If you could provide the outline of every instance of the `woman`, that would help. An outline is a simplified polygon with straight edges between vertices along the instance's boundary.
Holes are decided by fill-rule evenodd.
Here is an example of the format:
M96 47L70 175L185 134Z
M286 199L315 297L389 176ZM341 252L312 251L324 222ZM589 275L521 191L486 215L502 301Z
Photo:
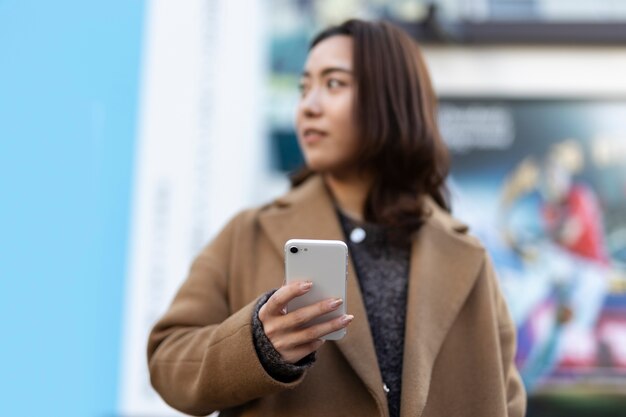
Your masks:
M322 32L313 40L301 79L301 95L296 118L297 136L307 164L289 193L266 206L242 212L199 254L171 307L151 332L148 353L152 384L170 406L197 416L220 410L222 416L523 416L526 396L513 363L516 334L485 251L449 213L444 191L448 157L435 123L436 101L424 63L415 44L404 32L389 24L352 20ZM338 307L344 300L327 300L286 314L286 302L311 290L311 283L304 281L283 286L283 244L290 238L346 240L351 252L347 295L350 314L304 329L301 324ZM338 342L322 341L321 336L348 326L347 336Z

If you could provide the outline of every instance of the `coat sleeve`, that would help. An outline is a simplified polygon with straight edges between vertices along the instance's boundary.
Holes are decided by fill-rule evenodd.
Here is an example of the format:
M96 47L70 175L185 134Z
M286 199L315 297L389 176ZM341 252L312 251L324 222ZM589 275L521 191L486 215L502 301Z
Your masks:
M217 410L227 409L299 384L304 376L290 383L283 383L271 377L264 369L260 362L253 343L252 326L252 316L257 299L237 311L232 311L228 301L229 267L233 244L236 237L240 215L228 224L212 243L205 247L192 264L187 278L180 288L169 309L153 328L148 340L148 363L152 385L167 403L178 410L194 415L205 415Z
M501 350L502 368L507 400L507 417L522 417L525 415L527 402L526 392L519 373L514 362L516 350L516 328L510 314L504 298L500 289L494 268L489 257L487 255L486 264L486 271L490 281L494 283L494 292L499 335Z

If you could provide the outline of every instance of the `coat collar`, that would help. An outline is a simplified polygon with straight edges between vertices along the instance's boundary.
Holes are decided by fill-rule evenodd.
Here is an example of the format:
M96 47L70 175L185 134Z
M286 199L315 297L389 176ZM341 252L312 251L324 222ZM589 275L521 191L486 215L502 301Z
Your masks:
M482 263L482 250L465 235L468 227L453 218L428 198L425 202L429 215L424 224L413 239L410 266L405 339L402 399L402 415L409 416L420 415L426 402L433 365L445 337L461 308L473 285ZM314 176L267 207L260 213L260 224L282 258L284 242L292 238L325 239L345 240L330 194L319 176ZM366 312L353 264L350 259L348 269L347 310L355 316L346 337L337 342L337 346L355 371L374 395L378 404L387 412L386 401Z

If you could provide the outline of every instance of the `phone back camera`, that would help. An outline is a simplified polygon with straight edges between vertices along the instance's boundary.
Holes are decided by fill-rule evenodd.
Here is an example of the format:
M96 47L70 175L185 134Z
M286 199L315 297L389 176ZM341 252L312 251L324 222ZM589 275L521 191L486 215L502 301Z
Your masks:
M291 247L290 250L290 252L294 254L298 252L298 248L296 247Z

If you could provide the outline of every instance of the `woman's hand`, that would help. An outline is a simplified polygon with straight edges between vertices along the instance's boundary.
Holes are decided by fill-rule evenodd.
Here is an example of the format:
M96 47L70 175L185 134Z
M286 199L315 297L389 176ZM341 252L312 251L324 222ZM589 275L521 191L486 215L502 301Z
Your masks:
M301 327L311 320L336 309L344 302L340 299L329 299L286 313L286 304L293 299L306 293L311 289L312 285L311 281L297 281L286 285L278 289L259 310L259 318L262 323L266 335L274 347L287 363L296 363L307 355L317 350L324 342L321 337L338 330L347 327L354 317L350 314L305 328Z

